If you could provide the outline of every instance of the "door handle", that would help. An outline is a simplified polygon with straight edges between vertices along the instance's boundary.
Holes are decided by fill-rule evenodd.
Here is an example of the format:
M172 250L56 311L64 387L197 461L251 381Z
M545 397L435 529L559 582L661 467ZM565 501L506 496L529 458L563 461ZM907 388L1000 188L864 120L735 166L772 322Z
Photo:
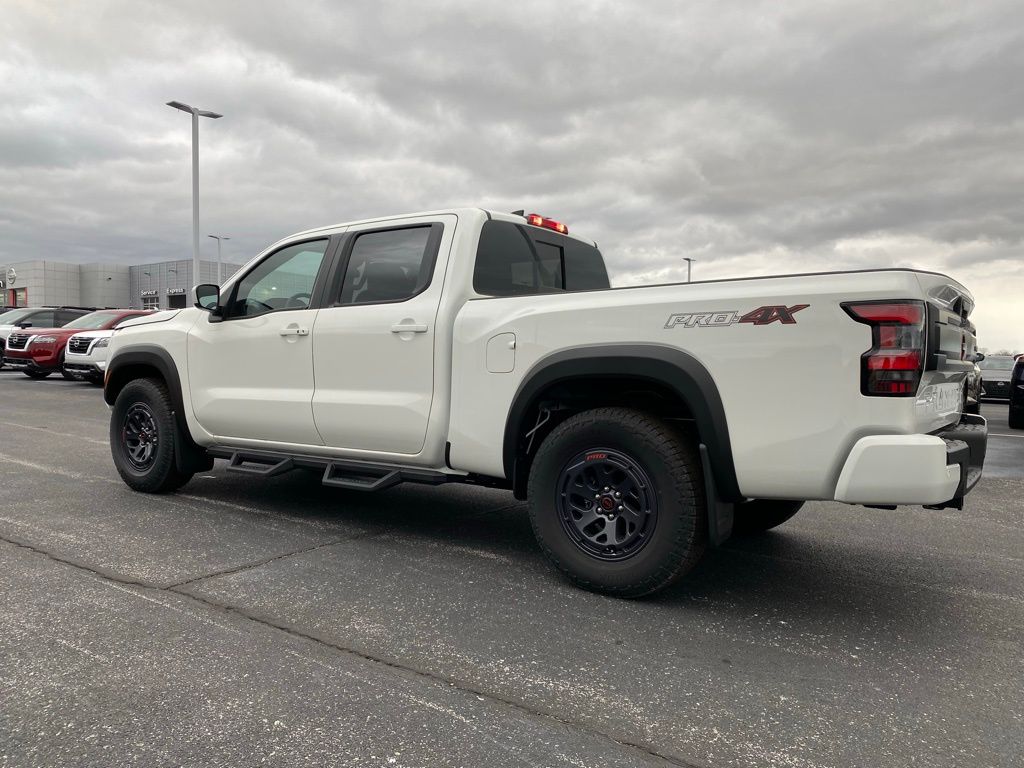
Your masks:
M280 330L280 336L284 337L289 336L308 336L309 332L307 328L295 326L288 326Z
M408 323L397 323L391 326L391 333L426 333L428 329L426 324Z

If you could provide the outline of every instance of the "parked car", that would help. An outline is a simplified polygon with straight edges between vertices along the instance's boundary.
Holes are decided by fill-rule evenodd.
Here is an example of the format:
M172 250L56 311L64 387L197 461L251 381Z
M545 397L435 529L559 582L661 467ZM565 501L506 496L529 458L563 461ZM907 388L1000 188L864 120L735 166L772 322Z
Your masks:
M1008 401L1010 392L1010 379L1015 360L1013 355L987 355L978 364L984 378L984 385L982 396L983 400L991 400Z
M1011 374L1011 390L1009 398L1009 408L1008 419L1009 427L1013 429L1024 429L1024 354L1017 358Z
M69 338L65 348L63 369L66 374L65 378L71 378L83 380L96 384L102 384L107 362L108 345L118 326L109 329L79 332ZM139 314L133 314L119 322L123 323L142 314L152 314L147 311Z
M0 368L3 368L3 355L8 335L16 330L33 327L46 328L62 326L69 322L94 311L96 308L72 307L45 307L17 308L9 310L0 315Z
M114 310L98 310L82 316L60 327L25 327L9 334L3 358L5 365L22 371L31 378L40 379L59 371L67 378L73 378L63 370L65 349L68 341L77 332L87 330L103 330L112 328L128 317L150 314L145 310Z
M973 364L968 373L964 391L964 397L963 412L971 414L980 414L980 406L983 389L983 375L979 366L979 362L985 359L985 355L981 353L975 353L973 356Z
M981 475L988 432L983 417L961 414L962 389L971 364L960 356L976 342L968 320L975 303L967 289L946 275L905 269L766 277L612 289L597 245L551 219L466 208L357 222L301 233L273 245L224 284L196 287L193 307L126 322L111 340L104 396L111 408L110 437L113 461L126 484L140 492L169 492L224 457L230 471L268 477L300 467L318 468L327 486L373 491L404 481L473 483L510 489L529 502L530 519L542 549L553 565L582 587L628 598L655 592L695 566L708 543L718 544L733 532L756 533L782 524L810 498L884 507L905 504L960 508Z

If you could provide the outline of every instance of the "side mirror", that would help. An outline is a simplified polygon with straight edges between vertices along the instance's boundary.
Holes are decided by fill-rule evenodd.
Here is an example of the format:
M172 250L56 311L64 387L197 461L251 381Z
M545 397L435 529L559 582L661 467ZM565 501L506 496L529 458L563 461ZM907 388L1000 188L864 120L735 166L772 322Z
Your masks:
M22 329L27 328L32 326L32 322L21 322L16 324L16 326Z
M220 286L212 283L204 283L192 289L192 304L198 308L206 311L210 313L209 319L211 323L218 323L224 319L224 309L220 304Z

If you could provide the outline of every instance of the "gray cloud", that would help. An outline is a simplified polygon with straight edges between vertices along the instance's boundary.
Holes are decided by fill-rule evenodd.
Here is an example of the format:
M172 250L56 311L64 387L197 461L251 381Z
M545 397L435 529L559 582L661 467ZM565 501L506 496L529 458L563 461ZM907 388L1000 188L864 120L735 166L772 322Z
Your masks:
M75 4L7 1L0 30L0 261L33 258L133 261L187 256L190 236L188 118L162 105L174 97L225 113L224 119L202 123L203 228L231 234L230 255L240 260L289 232L352 218L460 204L537 209L597 239L620 283L680 278L683 254L698 258L695 275L705 278L821 269L908 265L948 271L975 290L983 344L1024 348L1024 329L1012 314L1024 289L1020 254L1024 243L1024 22L1017 2L936 3L518 3L302 3L116 2Z

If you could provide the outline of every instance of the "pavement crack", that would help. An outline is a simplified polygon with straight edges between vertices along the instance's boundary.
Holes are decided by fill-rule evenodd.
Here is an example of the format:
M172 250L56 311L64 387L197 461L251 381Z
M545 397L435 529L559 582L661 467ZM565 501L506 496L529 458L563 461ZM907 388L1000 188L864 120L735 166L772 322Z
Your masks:
M0 541L15 547L33 552L54 562L68 566L109 582L177 596L222 613L229 614L332 651L409 675L439 683L464 693L473 695L510 708L529 716L548 720L619 746L637 751L645 756L679 768L706 768L702 765L660 752L648 744L612 735L586 723L565 718L556 712L533 707L459 679L345 646L330 640L229 604L218 602L184 589L189 585L202 580L255 568L274 561L353 540L383 534L369 533L323 543L175 584L162 585L142 580L129 578L95 566L89 566L55 554L36 546L2 535Z
M143 580L126 577L109 570L96 566L88 566L68 558L62 557L28 543L10 537L6 535L0 535L0 541L18 548L24 549L40 555L52 561L65 565L118 584L157 590L165 589L160 585Z
M344 537L291 551L282 553L246 563L230 568L205 574L163 586L162 589L175 591L179 588L194 584L198 582L222 576L231 575L260 567L273 562L340 544L381 534L371 533Z

